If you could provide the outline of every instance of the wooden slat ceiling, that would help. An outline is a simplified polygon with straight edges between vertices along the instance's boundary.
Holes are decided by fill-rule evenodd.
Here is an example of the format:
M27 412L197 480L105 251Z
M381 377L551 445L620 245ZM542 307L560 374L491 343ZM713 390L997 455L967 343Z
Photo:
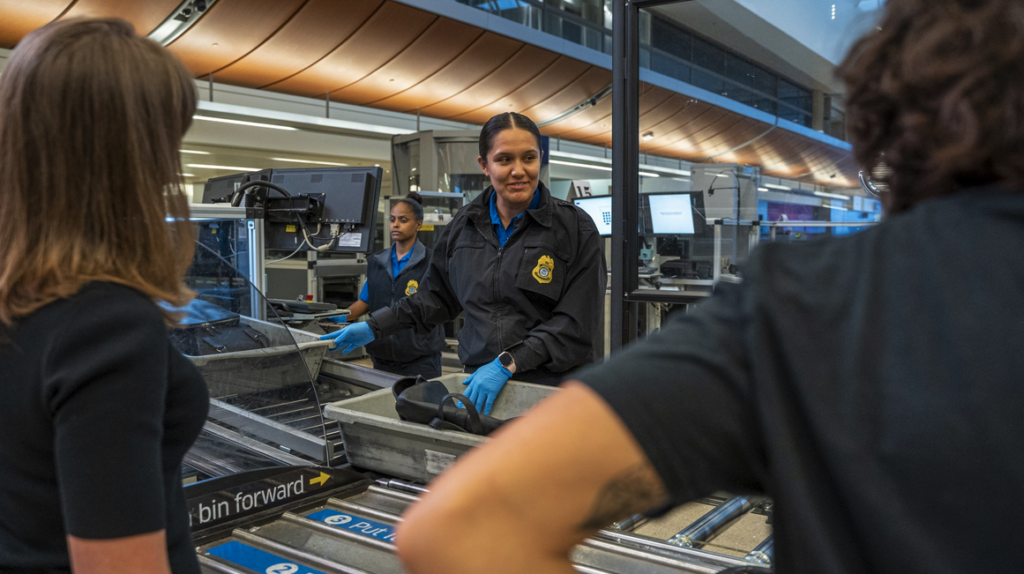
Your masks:
M611 71L535 46L389 0L218 0L197 22L168 47L198 76L212 75L219 82L335 101L482 125L493 114L518 110L540 123L553 119L601 91L611 83ZM856 185L856 168L850 152L752 118L651 85L641 84L640 133L654 132L654 138L640 143L643 152L691 161L737 163L759 166L769 175L846 187ZM178 0L0 0L0 46L11 47L31 30L59 17L120 16L132 22L140 33L150 32L178 6ZM543 134L596 145L611 144L611 100L607 97L594 106L542 127Z

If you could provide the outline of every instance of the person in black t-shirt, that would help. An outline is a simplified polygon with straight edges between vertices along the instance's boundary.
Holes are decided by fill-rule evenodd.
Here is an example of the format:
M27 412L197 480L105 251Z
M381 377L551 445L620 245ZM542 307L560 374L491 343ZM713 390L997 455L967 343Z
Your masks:
M393 247L374 254L368 261L366 279L357 301L348 308L350 315L338 317L337 322L347 322L396 303L401 299L417 292L430 263L432 251L416 239L424 218L421 196L414 192L394 202L390 214L390 230ZM443 325L435 325L425 335L410 329L365 344L376 369L407 376L421 375L428 379L441 376L441 351L445 345ZM336 338L341 333L333 333Z
M1024 262L1014 247L1024 244L1024 4L1016 0L888 0L879 27L856 44L839 70L848 87L846 110L855 158L870 174L884 162L892 170L883 199L888 217L880 225L855 235L796 244L766 244L745 265L742 284L720 284L712 297L688 314L670 319L660 332L598 366L578 372L574 381L455 464L404 517L397 533L398 553L409 572L571 572L569 550L599 529L631 514L678 504L720 490L774 497L775 567L782 573L1012 572L1021 569L1015 552L1024 488L1024 385L1024 352Z
M183 279L192 257L193 239L178 150L198 104L192 74L161 46L135 34L131 24L119 19L71 20L52 22L20 40L0 80L0 391L0 572L198 574L200 570L191 537L181 478L181 461L202 428L208 408L207 388L198 370L171 345L166 326L172 319L157 306L158 301L180 306L192 299Z

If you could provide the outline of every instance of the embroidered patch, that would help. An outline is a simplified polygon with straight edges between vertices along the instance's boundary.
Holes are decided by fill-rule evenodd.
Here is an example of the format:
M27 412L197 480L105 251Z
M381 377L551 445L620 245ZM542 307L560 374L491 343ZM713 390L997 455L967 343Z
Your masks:
M551 257L544 255L539 258L537 265L533 270L532 274L536 281L542 284L546 284L552 282L554 267L554 262Z
M406 296L410 296L416 293L418 289L418 282L415 280L410 280L407 285L405 292Z

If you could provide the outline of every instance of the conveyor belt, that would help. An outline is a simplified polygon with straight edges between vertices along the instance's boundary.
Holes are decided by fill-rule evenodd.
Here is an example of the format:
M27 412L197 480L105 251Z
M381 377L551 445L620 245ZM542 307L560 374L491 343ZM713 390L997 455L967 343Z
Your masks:
M200 545L197 549L204 572L215 573L290 572L317 574L404 574L395 553L394 530L407 506L418 499L416 495L398 489L402 485L383 481L380 485L362 483L342 493L300 508L289 508L270 518L247 524L243 523L215 538L196 538ZM732 567L751 566L750 562L691 548L680 548L666 543L623 532L603 531L572 550L571 557L578 572L590 574L637 573L657 574L698 573L713 574Z

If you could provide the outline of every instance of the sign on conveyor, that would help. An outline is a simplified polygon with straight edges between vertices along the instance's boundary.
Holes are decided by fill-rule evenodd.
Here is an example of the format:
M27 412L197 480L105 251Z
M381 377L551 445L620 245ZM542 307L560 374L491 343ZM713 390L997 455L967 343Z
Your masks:
M319 521L334 527L390 543L395 543L395 528L390 525L378 522L356 515L329 509L325 509L308 515L307 518Z
M237 541L231 541L224 544L208 549L206 553L223 559L254 571L269 574L326 574L321 571L297 564L287 559Z
M315 494L320 490L332 488L341 482L335 475L336 470L313 467L301 467L233 485L209 494L188 498L190 525L194 530L218 524L245 515L299 500Z

